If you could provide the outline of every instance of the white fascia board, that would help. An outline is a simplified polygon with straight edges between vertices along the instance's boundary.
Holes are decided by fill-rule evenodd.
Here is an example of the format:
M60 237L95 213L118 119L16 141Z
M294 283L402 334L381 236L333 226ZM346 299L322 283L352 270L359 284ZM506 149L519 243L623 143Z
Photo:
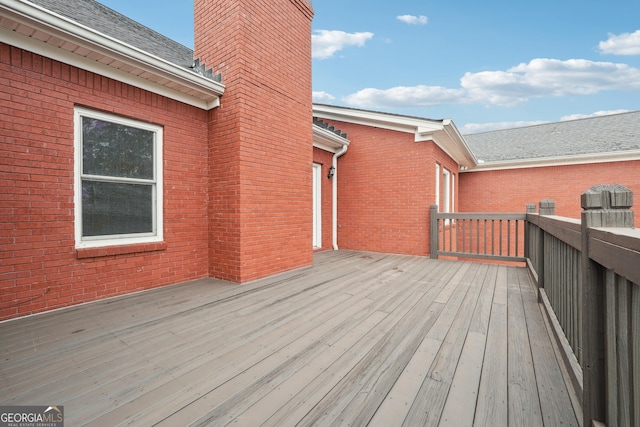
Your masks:
M437 127L440 123L423 120L384 113L339 107L313 104L313 116L321 118L368 126L378 127L390 130L414 134L416 134L418 126L431 128L432 126Z
M636 161L640 160L640 150L629 151L601 153L556 157L502 161L486 162L479 160L477 166L461 171L464 172L476 172L498 170L519 169L545 167L603 163L630 161Z
M208 110L219 106L219 98L224 92L224 85L209 79L101 33L24 0L0 0L0 16L33 30L61 40L76 48L82 48L101 57L109 58L113 62L124 64L128 69L135 70L137 74L126 72L85 56L76 54L69 50L49 44L43 41L18 32L6 27L1 29L2 40L7 43L26 50L124 82L176 100ZM175 89L168 87L141 75L149 75L154 78L171 82Z
M472 167L477 163L476 159L463 138L452 121L448 119L441 121L436 121L377 112L313 104L313 115L320 118L376 127L413 134L415 142L425 142L432 141L437 145L448 155L463 167Z
M313 125L313 146L320 149L333 153L337 153L339 151L345 146L349 145L348 139L342 137L328 130L316 125Z

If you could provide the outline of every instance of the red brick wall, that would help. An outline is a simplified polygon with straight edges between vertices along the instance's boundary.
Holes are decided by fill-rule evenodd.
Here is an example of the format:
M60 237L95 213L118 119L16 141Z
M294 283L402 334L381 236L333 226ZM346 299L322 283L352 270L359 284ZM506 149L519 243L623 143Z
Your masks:
M208 166L206 158L206 113L196 108L0 43L0 320L207 276L207 202ZM85 250L78 255L75 250L74 227L74 136L73 121L75 104L161 125L164 129L164 244L140 245L117 249Z
M439 181L439 203L440 211L443 211L442 206L444 205L445 195L445 182L444 169L448 170L451 173L449 179L453 180L452 192L451 196L453 204L453 211L456 212L460 211L458 204L458 197L459 179L458 171L459 167L457 163L450 157L439 147L434 144L431 144L434 155L435 162L440 166L439 171L440 178ZM433 182L435 182L435 163L432 168L433 174ZM431 200L430 204L435 203L435 192L430 200Z
M525 212L527 203L535 203L537 207L541 199L553 199L556 203L556 215L579 218L582 210L580 206L580 196L584 191L597 184L621 184L631 189L634 193L635 204L640 206L640 161L626 161L628 162L605 163L506 170L460 173L459 202L460 210L468 212ZM635 208L635 224L640 227L640 209Z
M338 246L342 249L360 250L419 255L427 255L429 250L428 237L429 206L435 202L435 168L436 160L443 162L454 171L451 160L431 142L416 143L412 134L341 122L326 121L349 135L350 144L348 152L338 160Z
M209 130L210 188L210 274L215 277L243 282L312 263L312 196L311 191L312 140L310 35L312 11L304 0L195 0L195 55L222 74L226 88L221 107L211 111Z
M322 199L321 204L322 228L321 250L327 250L332 249L332 197L333 191L332 180L328 179L327 176L330 167L332 163L333 153L328 152L314 147L313 152L313 159L314 163L322 164L321 181L321 195Z

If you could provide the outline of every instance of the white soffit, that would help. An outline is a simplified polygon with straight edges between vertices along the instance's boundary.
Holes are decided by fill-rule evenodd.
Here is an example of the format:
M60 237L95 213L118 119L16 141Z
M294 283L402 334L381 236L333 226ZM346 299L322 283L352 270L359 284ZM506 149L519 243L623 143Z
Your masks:
M220 97L224 91L224 85L119 41L36 5L22 0L0 0L0 40L11 45L88 71L93 72L154 93L207 110L220 106Z
M320 149L330 152L335 153L342 149L345 146L349 146L349 140L345 138L340 136L333 132L320 126L313 124L313 146Z

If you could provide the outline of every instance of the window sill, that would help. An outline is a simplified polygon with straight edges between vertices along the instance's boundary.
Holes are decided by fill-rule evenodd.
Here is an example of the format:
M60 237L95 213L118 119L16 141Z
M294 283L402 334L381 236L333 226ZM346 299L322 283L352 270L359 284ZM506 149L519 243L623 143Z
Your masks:
M154 242L150 243L145 243L116 246L111 246L91 248L82 248L76 249L76 257L80 259L113 256L129 254L146 252L163 251L167 249L167 244L164 242Z

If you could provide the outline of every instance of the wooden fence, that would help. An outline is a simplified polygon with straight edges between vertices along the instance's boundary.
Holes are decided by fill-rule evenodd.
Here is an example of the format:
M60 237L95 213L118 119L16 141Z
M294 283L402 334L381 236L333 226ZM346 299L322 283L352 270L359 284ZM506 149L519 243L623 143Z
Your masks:
M615 185L604 185L591 188L581 196L582 213L581 220L553 216L553 204L546 200L547 211L537 214L527 213L526 251L529 266L538 283L540 300L553 325L577 390L582 393L583 426L592 426L593 420L604 422L608 426L639 426L640 420L640 230L633 230L632 194L628 189Z
M539 301L550 322L577 395L582 397L583 426L590 427L598 422L611 426L640 426L640 230L633 229L632 194L627 188L617 185L599 185L591 188L581 195L582 216L580 220L555 216L555 203L549 199L539 202L539 213L535 213L535 205L528 205L526 214L438 213L435 205L431 207L430 246L431 257L436 259L440 255L513 261L525 261L538 285Z
M468 258L475 258L508 261L525 261L524 252L524 226L527 214L521 213L502 213L498 214L486 213L439 213L437 205L431 205L431 249L430 253L432 258L437 258L441 255Z

